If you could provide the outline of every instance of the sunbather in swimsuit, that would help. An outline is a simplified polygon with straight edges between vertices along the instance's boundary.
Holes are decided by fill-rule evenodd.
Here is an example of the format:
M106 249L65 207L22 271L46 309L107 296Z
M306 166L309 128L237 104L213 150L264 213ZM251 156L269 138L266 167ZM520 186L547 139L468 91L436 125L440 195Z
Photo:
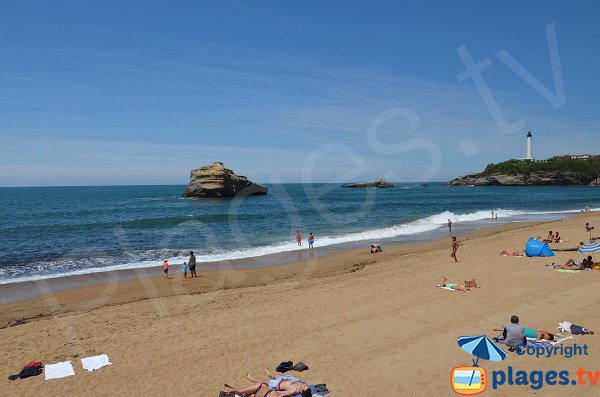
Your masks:
M447 278L443 277L438 287L443 287L450 288L455 290L464 292L469 291L470 291L470 288L474 288L478 286L475 280L465 281L465 285L464 286L453 283L447 283Z
M224 384L226 391L244 395L249 395L255 397L283 397L290 396L290 394L284 394L269 388L268 386L262 383L257 383L255 384L244 388L240 387L234 387L227 384Z
M312 395L310 387L307 384L292 376L286 375L280 375L271 373L266 367L265 372L266 378L261 379L257 379L248 374L247 379L253 382L258 383L267 384L270 388L280 392L283 392L285 396L292 395L300 395L303 397L309 397Z

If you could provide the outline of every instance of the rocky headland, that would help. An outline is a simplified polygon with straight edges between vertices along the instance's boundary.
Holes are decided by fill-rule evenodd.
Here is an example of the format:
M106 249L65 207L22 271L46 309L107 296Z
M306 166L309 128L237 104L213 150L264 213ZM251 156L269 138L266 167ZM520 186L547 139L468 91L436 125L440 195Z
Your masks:
M600 174L600 156L591 156L583 159L575 158L575 156L559 156L545 160L531 161L511 160L496 164L489 164L484 171L479 173L473 173L456 178L447 184L453 186L532 186L559 185L598 185L598 178Z

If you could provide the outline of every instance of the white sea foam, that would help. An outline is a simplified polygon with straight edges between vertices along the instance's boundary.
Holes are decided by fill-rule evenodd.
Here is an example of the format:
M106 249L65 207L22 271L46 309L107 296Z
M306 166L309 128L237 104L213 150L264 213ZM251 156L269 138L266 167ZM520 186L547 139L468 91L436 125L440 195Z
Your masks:
M328 236L316 235L315 246L324 247L363 241L368 242L379 242L384 239L390 239L405 236L414 236L426 239L425 234L445 227L449 218L454 224L470 224L475 225L491 219L491 210L462 214L456 214L450 211L446 211L399 225L353 233ZM203 254L197 251L197 262L206 263L259 257L267 255L278 254L306 249L307 245L298 246L294 241L279 241L270 245L232 250L219 250L209 254ZM0 284L31 281L75 275L79 275L130 269L138 269L158 267L157 260L147 260L143 261L135 261L117 265L96 266L54 274L43 274L12 278L0 279ZM516 210L494 209L500 221L507 222L521 222L525 216L541 216L549 219L556 218L551 215L563 215L579 213L581 210L553 211L536 211L528 212ZM179 265L185 260L183 256L167 258L170 263Z

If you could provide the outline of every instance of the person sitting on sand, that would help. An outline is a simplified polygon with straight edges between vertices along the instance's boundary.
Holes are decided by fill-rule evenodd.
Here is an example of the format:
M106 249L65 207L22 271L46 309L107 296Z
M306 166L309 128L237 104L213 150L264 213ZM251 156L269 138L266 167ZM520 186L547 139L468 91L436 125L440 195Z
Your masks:
M527 340L525 336L525 327L519 324L519 317L515 315L512 315L510 321L512 322L509 324L505 324L504 327L495 329L499 331L502 330L505 338L505 344L509 347L509 351L514 352L515 348L526 344Z
M551 243L554 241L554 236L553 231L549 231L549 233L546 239L542 240L544 241L542 242Z
M556 232L556 233L553 238L553 243L560 243L561 241L561 239L559 233L560 232Z
M464 282L465 285L460 285L453 283L447 283L447 278L443 277L441 281L437 286L437 287L441 287L450 288L454 290L461 291L463 292L470 291L471 288L478 288L477 283L474 279L467 281Z
M281 376L276 376L272 374L265 367L266 379L255 379L248 373L247 378L254 384L245 388L239 387L235 387L225 384L226 391L239 394L250 395L254 397L282 397L300 395L303 397L311 397L313 393L307 384L292 376L287 375Z
M286 393L288 394L281 394L286 396L299 394L303 397L312 395L311 389L307 384L292 376L287 375L273 374L265 367L266 378L261 379L257 379L248 374L246 376L249 381L256 383L260 383L268 385L272 389L278 392Z
M512 251L508 249L504 249L500 254L502 256L525 256L525 254L521 252L517 251Z

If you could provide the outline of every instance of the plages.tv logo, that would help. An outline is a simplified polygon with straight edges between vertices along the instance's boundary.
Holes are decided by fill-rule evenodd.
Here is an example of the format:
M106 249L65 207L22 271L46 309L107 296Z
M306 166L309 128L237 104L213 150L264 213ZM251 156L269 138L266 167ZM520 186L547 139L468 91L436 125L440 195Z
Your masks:
M483 359L493 361L500 361L506 358L507 354L490 340L485 336L460 336L457 341L459 346L466 352L475 356L477 358L473 362L473 366L458 366L453 368L451 372L450 381L453 391L462 395L472 395L481 393L486 390L487 384L487 375L485 369L478 366L479 359Z

